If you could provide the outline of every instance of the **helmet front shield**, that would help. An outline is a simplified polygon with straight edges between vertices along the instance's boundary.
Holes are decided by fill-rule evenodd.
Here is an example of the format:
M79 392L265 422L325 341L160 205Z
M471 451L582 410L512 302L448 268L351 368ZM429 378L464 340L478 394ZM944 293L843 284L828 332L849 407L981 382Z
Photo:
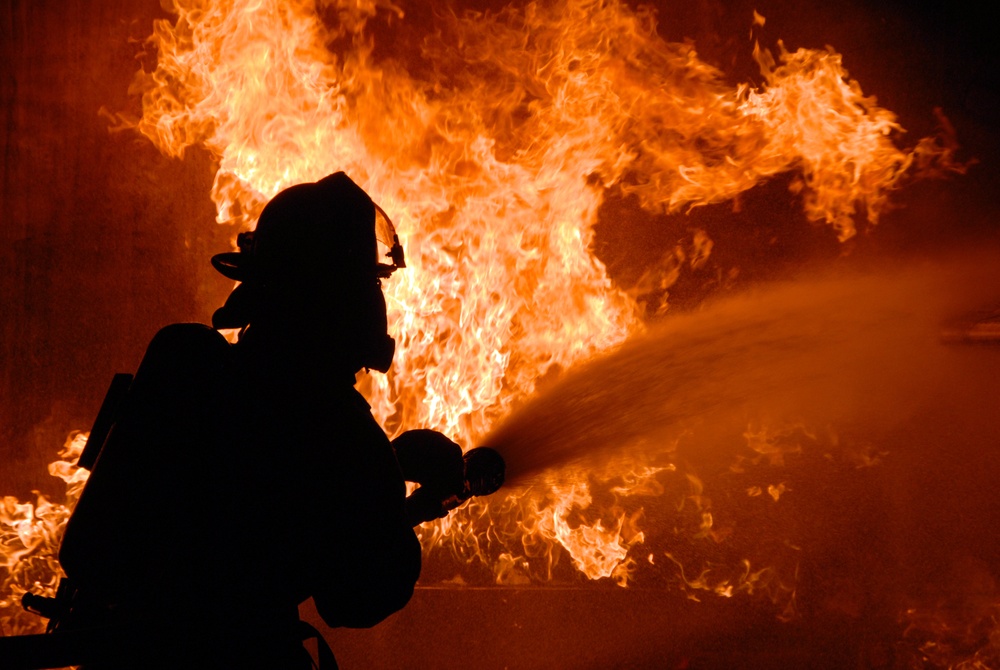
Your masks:
M386 213L379 205L375 204L375 233L379 248L379 258L388 258L392 263L377 262L376 271L379 278L387 279L395 270L406 267L405 262L404 252L395 229L390 219Z

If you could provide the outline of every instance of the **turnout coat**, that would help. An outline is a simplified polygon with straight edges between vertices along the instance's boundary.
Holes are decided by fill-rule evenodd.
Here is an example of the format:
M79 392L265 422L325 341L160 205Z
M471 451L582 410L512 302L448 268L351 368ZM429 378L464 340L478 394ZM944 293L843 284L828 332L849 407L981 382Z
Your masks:
M236 345L229 344L217 331L199 324L176 324L162 329L152 341L119 408L64 537L59 559L77 594L75 612L63 627L105 624L122 627L164 667L298 667L304 662L297 606L311 596L328 626L371 627L407 604L420 570L420 546L404 512L405 486L393 448L362 396L353 388L354 379L293 348L283 351L255 340L252 327Z

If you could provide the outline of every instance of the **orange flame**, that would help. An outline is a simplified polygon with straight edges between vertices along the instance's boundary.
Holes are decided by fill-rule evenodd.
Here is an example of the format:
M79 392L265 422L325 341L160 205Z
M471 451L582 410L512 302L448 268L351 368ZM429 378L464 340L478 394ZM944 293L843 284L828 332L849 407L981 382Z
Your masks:
M652 9L632 10L617 0L534 4L493 14L446 14L406 62L382 57L367 24L383 19L395 26L404 14L390 3L173 0L176 22L158 22L150 42L158 58L156 70L138 75L136 89L143 93L143 116L135 125L167 155L179 156L195 143L207 147L219 161L213 192L219 222L248 228L266 201L282 188L341 169L352 175L395 218L411 267L385 289L398 350L392 373L369 380L373 409L391 432L401 427L430 426L472 446L510 409L534 393L537 379L606 351L642 328L633 300L616 288L590 250L598 207L609 187L636 194L645 209L666 211L724 201L779 173L794 170L808 218L828 221L842 240L852 236L859 207L874 224L915 156L895 146L891 136L901 131L893 114L863 95L832 50L780 51L780 67L766 50L754 49L766 81L762 87L727 86L718 71L699 60L692 46L660 39ZM539 517L516 532L565 547L581 570L593 577L611 575L627 554L620 514L614 522L567 527L567 511L590 505L586 483L549 490ZM425 534L425 543L472 532L470 518L462 515ZM697 247L710 254L711 241L701 232ZM775 501L783 489L770 486Z
M393 426L427 425L473 444L516 403L531 395L537 378L607 350L641 327L632 301L613 286L590 250L597 210L608 187L637 194L645 208L670 210L728 200L779 172L799 170L807 215L833 224L842 239L852 235L859 205L873 224L914 156L894 146L889 135L900 130L894 115L863 96L833 51L782 51L780 68L766 51L756 51L767 85L728 87L716 70L700 61L691 46L667 43L658 36L653 13L608 0L536 6L486 15L445 16L411 64L379 59L365 25L380 15L396 21L403 13L387 3L262 1L214 3L178 0L171 5L178 20L157 22L150 44L157 51L157 68L137 78L145 111L136 126L166 154L180 156L190 145L204 144L219 160L213 194L220 222L248 228L268 198L284 187L343 168L395 217L412 268L386 288L399 351L392 376L374 379L375 412Z
M4 496L0 505L0 636L34 633L39 628L38 617L23 610L20 605L21 596L28 592L41 592L53 594L62 572L57 557L63 530L89 473L75 465L86 443L87 434L74 432L67 437L63 449L59 453L61 459L50 464L49 472L67 483L66 505L52 503L44 496L36 492L36 503L20 503L13 496Z
M662 212L726 201L780 173L794 172L807 217L828 222L842 240L854 234L859 210L873 225L887 205L889 194L915 166L928 170L960 169L950 160L953 147L926 140L909 152L892 141L902 131L892 114L864 96L832 50L779 51L780 66L766 50L754 49L766 83L730 87L688 44L667 43L659 35L652 9L632 9L618 0L559 1L490 13L445 14L421 40L419 53L398 54L378 43L370 24L405 32L404 12L385 0L171 0L175 21L157 21L148 46L156 52L156 69L138 74L132 91L142 96L143 117L129 121L167 155L181 157L189 146L204 146L218 165L212 192L219 223L249 229L267 200L285 187L344 169L392 216L407 252L408 268L386 285L390 324L399 347L391 373L366 380L374 412L390 433L403 428L433 427L470 446L534 393L539 380L610 350L644 328L635 300L614 285L591 249L598 209L610 189L634 195L645 209ZM730 530L711 507L697 475L672 462L667 448L657 463L619 463L610 471L567 474L489 502L475 501L446 521L421 528L426 552L445 546L469 562L489 562L490 579L502 584L549 578L568 563L590 578L610 577L627 585L643 541L641 499L671 491L687 536L719 544ZM789 601L795 590L739 558L731 578L681 577L689 590L705 589L726 596L770 583ZM762 433L746 434L758 456L777 463L790 453ZM792 489L770 480L742 489L779 506ZM700 230L691 241L699 264L711 253L712 241ZM3 521L15 529L34 521L15 504ZM62 465L56 470L69 481L78 475ZM597 481L607 504L595 505Z

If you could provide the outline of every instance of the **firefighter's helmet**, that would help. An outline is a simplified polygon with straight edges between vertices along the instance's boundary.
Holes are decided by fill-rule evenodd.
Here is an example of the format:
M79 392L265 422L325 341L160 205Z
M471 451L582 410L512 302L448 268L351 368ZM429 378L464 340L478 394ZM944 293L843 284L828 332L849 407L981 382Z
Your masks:
M385 306L379 283L405 264L402 248L390 218L342 171L315 182L294 185L278 193L264 208L253 231L238 235L239 251L219 254L212 258L212 265L222 274L241 283L212 318L216 328L242 328L257 321L270 319L291 322L304 319L315 323L299 324L355 333L352 346L370 346L372 337L380 341L377 355L368 356L363 366L385 371L391 361L391 348L386 361Z

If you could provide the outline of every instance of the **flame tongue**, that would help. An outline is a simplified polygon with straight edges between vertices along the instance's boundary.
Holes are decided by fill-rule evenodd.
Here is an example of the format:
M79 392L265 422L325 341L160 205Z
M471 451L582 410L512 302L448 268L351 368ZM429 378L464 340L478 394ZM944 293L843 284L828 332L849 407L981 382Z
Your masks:
M379 60L365 25L378 15L379 3L325 3L264 1L201 3L177 0L175 23L159 22L151 39L158 51L158 68L142 77L144 115L137 126L166 153L179 156L191 144L203 143L219 158L213 194L221 222L247 227L268 199L285 186L343 169L352 175L394 219L409 255L408 270L393 277L386 290L398 351L392 374L371 380L374 412L393 426L434 427L472 446L502 417L534 391L537 379L611 348L642 327L632 301L614 286L590 250L598 208L608 186L637 195L643 206L657 212L727 200L780 172L798 168L807 215L833 224L842 239L852 235L859 205L873 223L914 156L894 146L889 135L899 129L893 115L862 95L833 51L780 51L780 67L766 51L755 52L768 84L760 89L726 86L717 70L700 61L692 46L667 43L658 36L652 10L632 10L617 1L559 2L490 14L446 14L422 41L422 53L402 61ZM553 490L549 520L519 531L567 547L582 570L592 576L609 576L625 559L620 521L567 528L568 511L590 505L585 485ZM441 533L462 533L442 523Z
M913 156L893 146L888 133L898 129L892 114L862 96L832 51L781 52L782 66L760 51L767 87L726 86L715 69L701 62L691 46L667 43L658 36L652 10L633 11L618 1L559 2L490 14L445 15L408 62L377 61L365 26L383 8L396 20L403 13L382 3L323 3L266 1L204 3L176 0L176 23L158 22L151 40L158 52L158 68L140 78L145 113L137 126L166 153L177 156L194 143L205 144L219 159L213 193L221 222L247 227L269 197L285 186L342 169L354 176L393 217L410 255L410 269L389 283L390 319L400 346L392 377L374 382L375 412L405 424L435 427L473 444L552 367L565 368L613 346L641 327L631 301L615 288L589 250L604 189L615 184L653 210L669 210L727 200L782 170L801 169L807 214L832 223L843 239L854 233L853 217L859 203L873 222Z
M873 223L917 154L896 148L890 136L900 130L892 114L862 95L833 51L781 51L779 67L768 52L756 51L767 85L728 87L716 69L700 61L692 45L666 43L657 33L653 11L610 0L537 4L492 14L446 14L422 37L390 3L298 0L173 0L174 22L159 21L149 42L157 51L156 69L137 77L144 115L134 124L167 155L180 156L191 145L207 146L219 163L212 194L221 223L248 228L269 198L284 187L344 169L391 215L407 251L407 271L395 274L385 289L398 350L392 373L372 378L370 392L374 411L391 430L416 426L435 428L472 447L516 405L534 394L538 379L611 349L643 328L634 301L613 285L591 248L598 209L609 187L633 194L650 211L670 211L724 201L783 171L796 170L807 215L830 223L843 240L852 235L859 208ZM592 501L582 476L577 483L553 487L541 496L494 506L518 519L509 535L523 550L504 552L497 576L526 557L566 547L578 567L591 577L625 574L627 549L643 539L635 520L620 509L588 520L580 514ZM421 51L391 59L378 50L366 26L385 17ZM424 531L425 547L445 536L471 538L486 513L473 504L472 511ZM918 146L921 165L949 166L950 153L927 140ZM706 510L695 533L716 533ZM693 244L707 256L712 242L701 232Z

